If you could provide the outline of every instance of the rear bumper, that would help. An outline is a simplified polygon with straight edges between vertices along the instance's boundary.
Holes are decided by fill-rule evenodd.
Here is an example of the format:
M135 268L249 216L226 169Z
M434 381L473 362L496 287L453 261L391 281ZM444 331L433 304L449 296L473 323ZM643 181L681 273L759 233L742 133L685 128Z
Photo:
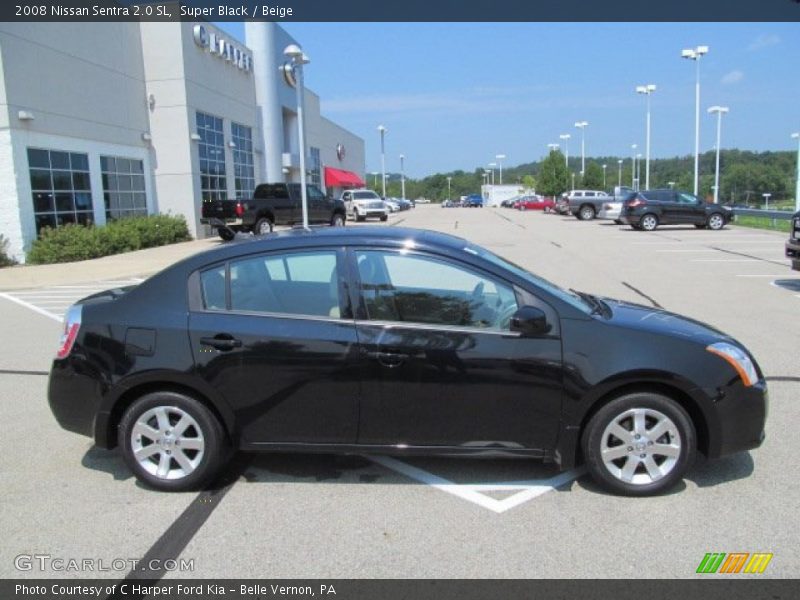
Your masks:
M90 437L95 438L95 426L102 400L102 391L100 382L83 371L80 364L75 365L73 357L62 360L55 360L51 369L48 386L48 402L55 419L62 428L69 431Z
M209 218L203 217L200 220L201 224L206 224L212 227L219 227L242 226L243 222L242 218L228 218L222 219L214 217Z

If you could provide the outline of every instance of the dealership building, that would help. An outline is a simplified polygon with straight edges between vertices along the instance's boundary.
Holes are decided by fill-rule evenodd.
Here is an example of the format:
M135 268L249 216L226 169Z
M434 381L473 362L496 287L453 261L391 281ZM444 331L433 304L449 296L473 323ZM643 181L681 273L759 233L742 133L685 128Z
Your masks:
M200 238L211 234L199 219L203 199L249 197L258 182L300 181L296 83L283 51L296 41L275 23L246 22L244 43L207 22L122 22L108 23L0 23L0 233L7 239L7 252L21 262L41 229L72 223L102 224L124 216L166 213L185 215L191 233ZM321 115L319 96L305 89L304 111L308 179L336 197L344 187L362 184L364 175L364 141Z

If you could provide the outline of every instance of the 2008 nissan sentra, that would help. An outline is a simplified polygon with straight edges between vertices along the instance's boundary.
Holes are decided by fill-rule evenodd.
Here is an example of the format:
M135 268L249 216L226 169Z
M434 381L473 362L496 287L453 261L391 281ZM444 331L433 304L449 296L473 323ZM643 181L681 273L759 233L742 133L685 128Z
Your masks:
M712 458L758 447L764 438L768 390L761 370L744 345L705 324L661 310L562 289L468 241L443 234L410 229L366 227L284 232L226 245L181 261L130 290L113 290L84 299L67 312L64 334L50 375L48 402L63 428L92 437L99 447L119 446L126 463L141 481L163 491L203 487L223 468L231 450L529 457L554 462L564 470L584 462L594 479L612 492L643 496L662 492L681 480L699 451Z

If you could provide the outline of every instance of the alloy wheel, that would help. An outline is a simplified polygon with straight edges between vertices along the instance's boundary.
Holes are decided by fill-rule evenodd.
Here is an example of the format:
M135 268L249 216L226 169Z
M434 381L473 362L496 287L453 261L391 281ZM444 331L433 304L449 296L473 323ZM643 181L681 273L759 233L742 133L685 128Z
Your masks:
M131 448L135 459L143 470L155 477L166 480L182 479L193 473L202 460L205 449L205 439L201 428L193 417L180 408L173 406L157 406L146 411L137 419L131 430Z

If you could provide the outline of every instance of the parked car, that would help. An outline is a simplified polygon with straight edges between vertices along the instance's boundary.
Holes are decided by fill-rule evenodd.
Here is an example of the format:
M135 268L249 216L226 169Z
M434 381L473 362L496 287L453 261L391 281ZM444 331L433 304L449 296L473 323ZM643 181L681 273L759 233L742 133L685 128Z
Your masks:
M398 212L401 210L399 202L393 198L388 198L383 201L390 212Z
M762 371L744 345L708 325L662 310L563 289L466 240L435 232L401 228L362 227L288 231L239 241L188 257L135 286L94 294L68 309L63 334L50 373L47 400L61 427L91 437L100 448L119 447L126 464L140 481L156 489L174 491L201 488L221 472L232 450L526 457L544 459L568 470L583 461L596 481L612 492L640 496L663 492L681 480L699 451L713 458L758 447L764 438L768 390Z
M698 228L721 229L731 220L732 212L730 208L717 204L708 203L688 192L667 189L641 191L630 196L625 201L619 219L621 223L628 224L637 229L653 232L659 225L692 224Z
M522 197L520 196L516 196L514 197L505 199L501 201L500 206L504 208L512 208L514 207L516 202Z
M614 197L608 199L603 201L597 215L597 219L602 219L613 220L616 224L621 224L620 217L625 200L631 197L635 192L630 188L622 187L616 189Z
M612 199L606 192L597 190L573 190L568 192L569 208L571 214L582 220L593 220L601 209L602 203Z
M786 255L792 262L792 269L795 270L800 271L800 212L798 212L793 215L790 226L790 234L785 246Z
M201 208L201 223L211 225L222 239L228 241L232 240L237 232L250 232L261 235L271 232L275 225L294 225L302 222L302 201L300 184L286 183L264 183L256 187L252 199L222 199L203 201ZM346 215L345 206L341 201L328 197L315 185L307 185L307 207L309 223L341 226L345 225Z
M366 189L356 189L354 190L348 190L343 193L341 198L344 204L348 216L357 221L364 221L369 218L377 218L385 222L388 218L389 210L384 202L376 192Z
M399 207L401 211L409 210L414 207L414 206L413 202L407 199L403 198L399 198L395 200L398 202Z
M463 201L462 205L470 208L475 207L483 208L484 204L484 198L479 194L472 194L467 196Z
M540 210L548 212L554 208L555 204L551 198L546 198L542 196L534 195L530 195L528 196L524 196L518 199L515 203L515 207L520 211L533 210Z
M569 199L567 193L563 193L557 200L554 207L554 212L560 215L565 215L569 214Z

